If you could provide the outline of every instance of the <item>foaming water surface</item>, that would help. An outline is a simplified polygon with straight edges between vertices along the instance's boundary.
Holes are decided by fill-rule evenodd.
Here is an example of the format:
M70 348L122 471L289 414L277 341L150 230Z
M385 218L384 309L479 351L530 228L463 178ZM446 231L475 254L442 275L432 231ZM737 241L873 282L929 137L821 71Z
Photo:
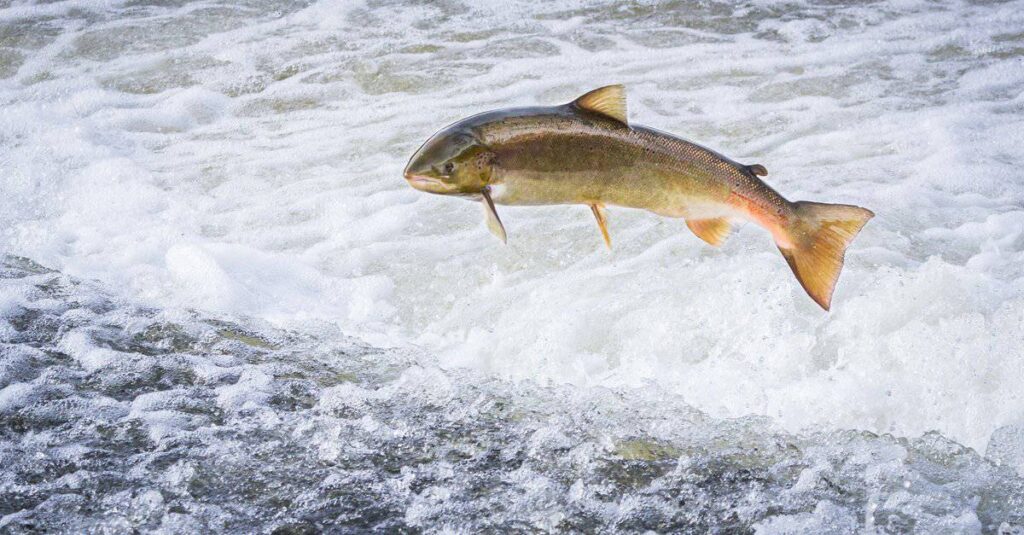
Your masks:
M173 449L183 480L150 484L146 467L118 486L156 512L126 525L155 527L172 514L192 515L198 530L256 516L270 530L288 505L259 503L210 512L189 484L221 446L262 440L257 428L317 450L293 460L269 445L265 463L282 468L276 477L355 477L331 463L347 454L392 500L379 511L348 495L306 500L307 514L284 520L327 525L343 516L422 528L450 513L456 527L493 514L494 527L699 529L727 519L745 529L993 530L1023 523L1019 477L1024 461L1024 3L890 2L847 6L802 2L541 2L521 4L462 2L69 2L6 4L0 13L0 250L61 271L61 280L89 280L149 314L132 321L132 308L67 313L87 306L20 272L0 292L6 366L0 380L0 408L9 419L4 454L51 451L30 437L62 418L54 387L81 406L113 407L106 423L76 427L61 452L87 457L92 448L139 456L147 447ZM627 85L631 121L678 134L770 170L767 182L791 199L858 204L877 213L850 249L830 314L821 312L800 289L765 231L745 224L719 249L709 248L676 220L611 208L609 253L586 207L499 207L510 237L506 247L488 234L476 204L415 192L400 177L408 156L436 129L469 114L501 106L558 104L607 82ZM703 488L694 475L704 463L757 472L762 487L800 494L783 505L765 495L749 498L760 505L730 518L722 502L686 519L671 514L684 479L715 502L754 484L741 478L728 490ZM439 409L482 439L466 459L501 441L527 441L515 469L481 459L479 472L436 450L463 447L418 425ZM31 498L3 502L3 516L63 510L44 499L65 475L8 475L1 484ZM183 346L164 341L159 352L114 340L145 333L155 314L182 331ZM280 339L272 349L218 342L213 320ZM136 426L144 436L120 450L95 437L104 426ZM211 399L209 413L148 395L190 388ZM734 460L748 440L792 445L749 465ZM563 524L567 493L590 505L589 524ZM159 379L165 354L202 379ZM295 382L306 392L282 409L272 393ZM126 390L102 386L106 372L142 382ZM378 440L398 450L390 460L363 454ZM57 412L50 418L26 416L25 398ZM267 371L261 351L301 371ZM480 416L476 396L512 412ZM435 452L421 459L410 453L409 435ZM850 474L833 464L846 454L860 460ZM231 443L216 440L217 429L241 428ZM489 478L505 486L489 495L476 487ZM332 499L354 503L352 512L322 506ZM372 375L336 379L354 365ZM968 484L964 466L981 472Z

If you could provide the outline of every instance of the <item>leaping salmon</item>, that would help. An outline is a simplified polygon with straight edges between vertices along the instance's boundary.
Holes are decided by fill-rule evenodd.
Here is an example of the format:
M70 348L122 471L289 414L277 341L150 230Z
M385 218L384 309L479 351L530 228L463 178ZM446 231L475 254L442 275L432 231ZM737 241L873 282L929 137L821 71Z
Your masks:
M730 218L751 220L768 230L801 285L815 302L828 311L847 247L874 213L859 206L802 201L790 202L757 177L768 175L761 164L743 165L709 149L652 128L628 124L624 87L616 84L590 91L572 102L560 106L517 108L491 111L468 117L437 132L416 151L403 173L412 187L430 193L461 196L480 201L490 230L504 242L507 235L494 205L584 204L590 206L607 246L611 247L605 206L614 205L647 210L666 217L684 218L691 231L713 247L721 244L731 231Z

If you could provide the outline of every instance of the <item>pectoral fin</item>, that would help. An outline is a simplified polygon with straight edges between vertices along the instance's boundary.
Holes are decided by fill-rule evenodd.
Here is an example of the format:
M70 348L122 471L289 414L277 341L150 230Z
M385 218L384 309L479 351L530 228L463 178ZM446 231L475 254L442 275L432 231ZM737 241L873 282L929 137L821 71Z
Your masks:
M507 235L502 223L496 211L495 206L491 198L489 189L485 188L482 192L482 198L481 203L485 213L485 220L489 230L504 243L507 243Z
M609 232L607 228L607 213L603 204L591 204L590 206L599 226L601 232L608 249L612 248Z
M709 244L715 246L720 245L728 236L731 229L728 220L724 218L716 218L712 219L702 219L686 220L687 227L697 236Z

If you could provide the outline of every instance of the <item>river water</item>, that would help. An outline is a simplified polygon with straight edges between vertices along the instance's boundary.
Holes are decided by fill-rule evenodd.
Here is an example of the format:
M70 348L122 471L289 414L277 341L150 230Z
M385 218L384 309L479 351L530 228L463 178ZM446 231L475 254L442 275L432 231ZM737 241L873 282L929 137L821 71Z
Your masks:
M0 531L466 531L857 532L1021 532L1024 520L1024 3L902 1L847 4L824 2L346 2L74 1L0 3L0 466ZM789 198L862 205L877 213L852 246L829 314L805 296L765 231L748 223L716 250L692 236L681 222L623 208L609 210L614 251L607 251L587 207L499 207L510 238L506 247L487 233L478 205L413 191L400 176L409 155L437 128L472 113L504 106L558 104L609 82L627 85L631 121L675 133L769 170L768 182Z

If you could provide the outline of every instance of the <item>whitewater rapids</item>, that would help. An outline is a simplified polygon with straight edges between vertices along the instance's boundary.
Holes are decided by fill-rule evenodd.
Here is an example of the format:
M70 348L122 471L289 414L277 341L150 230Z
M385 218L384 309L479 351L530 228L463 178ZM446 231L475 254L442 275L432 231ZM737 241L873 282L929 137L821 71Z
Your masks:
M766 532L1015 532L1024 522L1024 4L909 1L842 6L805 2L466 2L103 2L0 3L0 529L222 531L330 529L751 530ZM807 298L764 231L747 224L716 250L692 236L681 222L627 209L610 210L610 254L586 207L504 208L508 247L488 235L478 205L412 191L400 175L408 157L433 130L470 114L499 107L555 104L608 82L627 85L631 119L768 167L766 180L789 198L865 205L877 214L853 244L828 315Z

